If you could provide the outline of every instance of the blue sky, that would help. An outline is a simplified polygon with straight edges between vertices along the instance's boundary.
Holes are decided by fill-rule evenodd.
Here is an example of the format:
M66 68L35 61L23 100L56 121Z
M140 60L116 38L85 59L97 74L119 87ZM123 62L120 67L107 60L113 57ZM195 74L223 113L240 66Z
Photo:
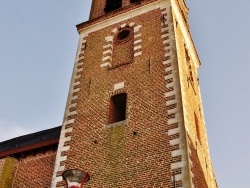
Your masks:
M90 0L45 0L41 1L27 0L0 0L0 118L0 141L24 134L58 126L62 123L63 116L76 50L78 39L75 25L88 19ZM192 36L201 60L202 65L199 71L200 84L211 156L218 182L220 188L226 188L247 187L250 176L249 170L250 166L249 160L250 156L250 139L249 135L250 129L249 99L250 93L250 51L248 45L250 41L250 2L245 0L234 1L230 0L211 0L207 1L195 0L186 0L190 10L190 24Z

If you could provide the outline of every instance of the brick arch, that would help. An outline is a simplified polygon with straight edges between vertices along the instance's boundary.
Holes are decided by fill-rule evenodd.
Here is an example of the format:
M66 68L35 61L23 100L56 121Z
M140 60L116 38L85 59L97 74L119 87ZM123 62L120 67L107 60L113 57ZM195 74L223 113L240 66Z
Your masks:
M127 90L123 88L122 89L118 89L113 91L109 93L109 98L110 98L116 95L124 93L128 94Z
M142 54L141 43L142 42L141 37L141 30L142 26L134 22L129 22L131 23L125 23L115 28L111 31L109 36L105 37L105 43L103 47L103 53L102 64L99 66L103 67L114 68L113 66L113 62L114 44L114 38L119 30L120 30L126 27L129 27L133 29L133 41L132 48L133 58L140 56Z

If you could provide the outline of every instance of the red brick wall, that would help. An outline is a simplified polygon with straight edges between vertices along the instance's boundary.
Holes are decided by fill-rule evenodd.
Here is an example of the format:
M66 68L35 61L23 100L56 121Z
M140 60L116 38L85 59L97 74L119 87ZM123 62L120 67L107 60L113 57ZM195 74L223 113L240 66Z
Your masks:
M175 11L173 15L175 22L175 31L177 51L180 72L181 72L180 78L181 82L182 95L183 107L185 112L184 116L187 128L187 135L189 138L188 146L190 150L189 156L191 163L191 170L194 176L193 183L198 187L216 187L216 183L210 158L209 153L206 130L202 105L199 84L198 69L200 65L200 62L197 62L197 55L195 51L191 49L190 40L185 36L184 38L185 28L178 22L177 17ZM189 34L188 28L186 28L186 32Z
M134 38L133 29L130 29L130 36L128 36L127 42L125 39L125 42L121 41L122 42L117 41L117 36L115 36L113 48L112 65L116 67L120 65L126 64L127 63L131 63L133 60L133 46ZM118 33L119 35L119 30Z
M50 188L51 183L54 164L56 155L56 151L48 151L44 153L42 152L35 155L31 155L20 159L15 167L15 175L13 181L12 187L19 188L29 187L46 188Z
M202 181L194 184L200 186L206 181L210 184L214 182L214 177L210 177L212 173L211 164L209 168L210 176L205 176L206 169L204 162L208 156L206 138L196 68L200 65L195 51L188 51L194 47L188 33L184 36L182 32L187 29L184 21L179 20L171 14L171 8L166 5L154 3L141 9L134 15L139 13L143 15L131 17L127 12L132 6L126 8L79 25L78 30L81 34L69 95L61 136L61 145L59 149L53 181L53 186L59 187L65 185L61 177L62 171L66 169L76 168L88 171L92 177L85 187L174 187L170 177L175 173L176 187L181 187L192 184L196 179L192 177L198 174L204 174ZM117 93L127 93L126 121L109 124L109 111L113 109L110 105L110 98ZM133 45L124 45L124 50L115 44L114 40L118 29L129 26L134 32ZM196 144L198 134L200 138L199 156L194 155L192 146ZM124 60L132 52L131 63L123 64ZM119 14L119 19L125 20L117 23L118 19L113 17ZM94 5L94 8L102 8L102 4ZM184 47L186 41L188 46L187 54ZM192 53L192 58L186 56ZM173 6L177 3L172 0ZM128 52L129 47L134 49ZM189 142L185 139L190 136ZM161 9L155 9L158 5ZM197 119L193 114L197 114Z
M205 188L209 188L207 184L207 181L205 177L206 173L210 173L207 171L203 171L202 167L201 162L198 157L197 154L198 151L197 150L195 145L191 142L190 149L191 149L191 153L190 158L192 162L192 166L191 170L194 175L193 180L192 180L195 187Z
M100 66L103 55L103 46L105 43L105 37L109 36L111 31L115 28L119 28L124 22L116 24L111 26L89 34L87 38L87 47L84 53L84 61L80 89L78 93L77 110L77 115L70 117L76 119L72 125L73 131L67 134L72 136L71 141L64 145L70 145L70 150L61 154L67 156L67 160L60 165L66 164L66 169L75 168L85 169L91 174L91 180L87 183L86 187L171 187L171 179L170 164L172 160L170 155L169 138L166 133L168 129L167 124L167 110L164 95L166 91L165 86L163 61L164 57L163 44L161 36L161 11L159 9L126 21L127 24L134 22L142 26L141 30L142 46L142 55L134 58L134 62L115 68L109 69ZM110 128L108 126L109 104L110 98L114 92L114 84L124 82L124 87L121 92L127 92L127 121Z

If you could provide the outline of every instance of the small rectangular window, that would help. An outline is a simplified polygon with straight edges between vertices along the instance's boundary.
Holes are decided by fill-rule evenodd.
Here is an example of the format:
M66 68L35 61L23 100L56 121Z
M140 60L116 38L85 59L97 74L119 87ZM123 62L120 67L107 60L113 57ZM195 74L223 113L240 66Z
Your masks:
M109 124L110 124L125 120L126 118L126 104L127 94L125 93L121 93L123 94L118 94L112 97L111 98L110 102L109 115Z

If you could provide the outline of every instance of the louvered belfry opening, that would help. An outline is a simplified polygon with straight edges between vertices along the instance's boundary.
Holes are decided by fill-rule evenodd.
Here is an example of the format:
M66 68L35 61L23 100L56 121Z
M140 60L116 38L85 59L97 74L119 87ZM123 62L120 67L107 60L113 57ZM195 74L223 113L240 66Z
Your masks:
M106 0L106 4L104 9L105 13L107 13L120 8L122 7L122 0Z

